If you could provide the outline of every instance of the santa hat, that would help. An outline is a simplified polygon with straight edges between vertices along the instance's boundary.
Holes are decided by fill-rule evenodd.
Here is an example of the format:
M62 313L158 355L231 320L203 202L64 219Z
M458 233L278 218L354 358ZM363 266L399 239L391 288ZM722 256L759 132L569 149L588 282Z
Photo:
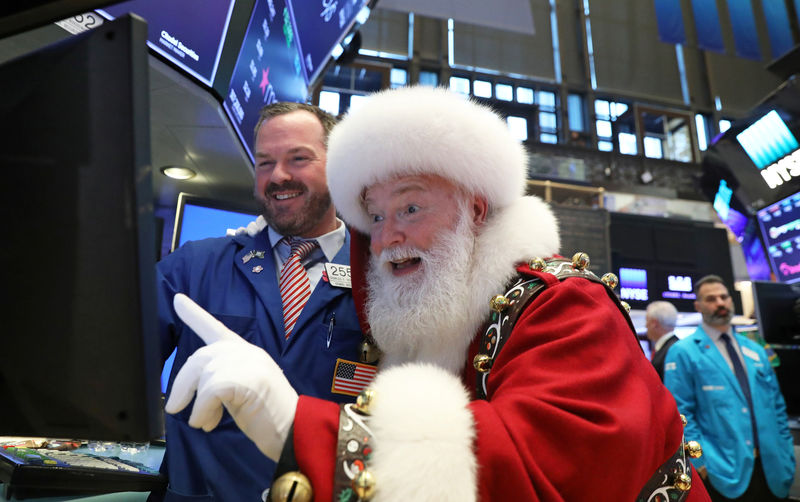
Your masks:
M527 174L527 154L520 142L512 136L504 120L489 108L465 97L442 88L416 86L382 91L370 96L339 123L330 134L327 155L327 177L334 205L347 223L365 233L369 232L370 220L361 203L362 192L369 186L398 176L428 174L441 176L463 187L470 193L482 195L487 199L490 211L507 207L523 196Z

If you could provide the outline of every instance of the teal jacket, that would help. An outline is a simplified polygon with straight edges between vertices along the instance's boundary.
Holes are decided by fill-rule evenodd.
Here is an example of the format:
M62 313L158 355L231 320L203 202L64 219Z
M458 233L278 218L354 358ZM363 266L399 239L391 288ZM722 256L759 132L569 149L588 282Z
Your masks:
M692 460L696 468L706 467L711 484L727 498L737 498L748 488L754 465L753 435L747 402L734 374L710 337L699 327L693 334L674 344L669 351L665 361L664 384L672 392L679 410L688 419L684 432L686 441L697 440L703 448L703 456ZM737 335L736 339L740 347L745 364L752 396L758 433L760 455L769 488L777 497L786 497L793 481L795 466L793 442L788 425L785 402L780 392L775 374L762 347L749 339Z

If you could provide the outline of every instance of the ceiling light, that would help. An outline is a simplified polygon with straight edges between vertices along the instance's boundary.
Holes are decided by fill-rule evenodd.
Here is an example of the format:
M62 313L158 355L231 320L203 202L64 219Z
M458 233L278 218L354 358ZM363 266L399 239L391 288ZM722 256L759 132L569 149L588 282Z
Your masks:
M192 178L196 175L195 171L189 168L178 166L165 166L159 170L166 176L175 179L182 180L186 180Z

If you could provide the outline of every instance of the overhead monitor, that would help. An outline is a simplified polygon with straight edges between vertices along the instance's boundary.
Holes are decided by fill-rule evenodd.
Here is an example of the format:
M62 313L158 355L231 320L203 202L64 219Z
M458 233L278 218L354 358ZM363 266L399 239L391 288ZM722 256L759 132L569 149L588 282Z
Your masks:
M736 135L738 141L759 169L763 169L800 148L796 139L780 116L775 110L771 110L753 123L740 133Z
M733 192L732 206L738 204L745 207L744 214L751 214L756 211L800 191L800 100L800 79L790 78L752 110L747 116L734 122L731 127L713 141L703 157L703 173L700 180L701 190L712 202L720 180L724 178Z
M255 126L258 121L260 109L264 106L279 101L307 102L308 91L298 47L297 35L292 18L291 10L284 0L257 0L255 4L233 72L230 85L223 101L223 106L250 159L254 161L252 148Z
M361 11L367 5L367 0L347 0L318 2L313 6L306 2L292 0L292 7L296 30L299 35L298 47L300 51L304 71L309 85L313 85L326 65L334 48L347 36Z
M213 85L234 6L235 0L198 1L194 0L131 0L98 9L99 13L109 19L132 12L146 19L148 23L148 32L147 43L150 48L209 87Z
M800 192L757 211L757 216L762 236L773 271L780 282L792 283L800 280Z
M127 16L0 65L0 115L7 126L0 138L0 163L4 168L4 181L0 185L4 243L0 248L0 281L11 294L5 296L0 312L3 320L0 343L4 357L0 366L0 435L144 441L161 436L163 430L161 399L158 382L160 363L157 333L155 270L156 255L150 153L148 56L145 44L146 26L141 20Z

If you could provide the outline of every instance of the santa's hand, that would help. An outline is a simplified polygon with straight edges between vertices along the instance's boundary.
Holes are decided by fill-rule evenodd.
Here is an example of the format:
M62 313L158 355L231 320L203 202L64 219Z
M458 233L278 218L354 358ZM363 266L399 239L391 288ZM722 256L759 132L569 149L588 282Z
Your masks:
M255 237L259 233L267 226L267 222L262 215L259 215L256 220L252 221L245 227L239 227L236 229L227 229L226 235L231 236L241 235L246 234L251 237Z
M188 422L190 426L210 431L218 425L225 407L243 432L270 458L277 461L294 418L298 396L273 359L262 349L245 341L183 294L176 294L173 302L176 313L207 345L199 349L189 357L175 378L165 411L174 414L185 408L191 401L196 391L197 396Z

